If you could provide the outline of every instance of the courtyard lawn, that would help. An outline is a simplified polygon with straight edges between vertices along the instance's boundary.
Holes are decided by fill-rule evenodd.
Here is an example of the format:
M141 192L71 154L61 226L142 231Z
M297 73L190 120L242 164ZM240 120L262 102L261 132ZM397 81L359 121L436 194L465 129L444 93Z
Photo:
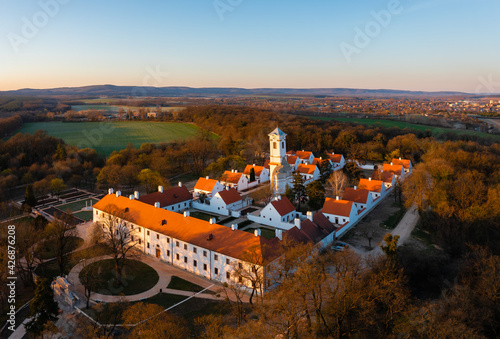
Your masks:
M80 273L80 278L87 271L96 265L98 273L96 277L97 281L97 285L96 292L100 294L109 295L133 295L141 293L153 288L157 283L159 279L159 276L155 269L148 265L139 261L127 259L123 268L122 277L123 284L117 284L116 278L115 261L112 259L104 259L86 266Z
M203 290L204 289L203 287L188 281L176 276L172 276L169 284L167 288L171 289L187 291L195 292L199 292ZM207 290L203 293L215 294L213 291Z
M275 231L265 228L260 228L261 232L261 236L266 239L272 239L276 237ZM259 229L257 228L249 228L245 230L245 232L254 233L255 229Z
M90 221L93 220L93 212L92 210L90 211L82 211L73 213L73 217L74 216L78 218L86 221Z
M98 202L99 200L91 198L89 199L81 200L56 206L55 207L63 211L67 211L68 209L72 212L76 212L79 211L87 206L91 206Z
M193 124L160 122L127 121L123 122L75 122L71 123L61 122L45 122L25 123L18 132L25 133L33 133L39 130L45 130L50 135L64 140L67 144L84 148L88 147L93 148L99 153L108 156L114 151L118 151L126 148L129 143L138 148L144 143L167 143L177 140L185 140L195 136L199 128Z
M195 211L196 212L190 212L190 216L201 220L210 221L211 218L215 218L216 220L216 221L220 218L214 215L211 215L207 213Z

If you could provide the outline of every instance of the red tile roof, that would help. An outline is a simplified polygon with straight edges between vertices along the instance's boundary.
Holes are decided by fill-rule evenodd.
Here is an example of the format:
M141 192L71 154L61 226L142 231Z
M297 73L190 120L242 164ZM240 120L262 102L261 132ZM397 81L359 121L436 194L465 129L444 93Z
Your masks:
M370 194L368 190L364 189L358 189L354 190L354 188L350 187L346 188L342 197L343 200L351 201L359 203L366 204L369 196Z
M295 165L297 161L297 158L299 157L295 156L287 156L287 160L288 164L293 165Z
M107 195L93 206L95 209L115 214L119 213L119 217L140 226L185 242L235 258L245 260L247 251L255 252L257 260L269 261L275 258L277 242L260 237L255 237L254 234L238 230L233 231L229 228L192 217L185 217L181 214L155 207L136 200L131 200L125 197L112 194ZM129 212L124 212L127 207ZM167 223L163 224L164 219Z
M230 205L231 204L242 200L241 196L236 189L232 188L228 189L226 189L221 191L217 193L222 199L225 203L226 205Z
M280 215L280 216L284 216L296 210L294 206L289 200L287 197L283 196L280 200L273 200L271 203L272 205Z
M306 160L310 158L312 154L312 152L302 151L297 151L295 155L299 157L299 159L304 160Z
M402 165L405 169L409 169L409 168L411 164L411 160L404 159L398 160L400 159L392 159L393 166L394 165Z
M154 206L155 202L160 202L160 206L161 208L172 205L187 201L193 199L192 195L186 187L187 186L177 186L164 190L162 194L161 192L156 192L142 196L140 196L138 200L140 201Z
M329 159L326 159L314 158L312 164L313 165L319 165L323 163L324 162L329 161Z
M270 161L271 160L267 159L264 164L264 168L268 169L269 171L270 168L269 163L270 165Z
M210 179L202 178L200 177L196 184L194 188L195 190L199 190L203 191L212 192L212 191L214 187L217 183L218 181L214 179Z
M313 215L313 222L321 228L323 229L329 234L332 232L336 231L337 227L335 227L333 223L331 223L328 219L323 213L319 212Z
M392 183L393 181L394 173L390 172L385 172L385 171L381 173L381 180L387 183Z
M305 220L301 222L301 231L310 239L315 243L319 242L329 234L325 232L325 231L318 227L318 226L308 219L305 219Z
M221 181L229 183L238 184L240 179L243 174L244 173L237 172L225 171L223 175L222 176Z
M398 165L392 164L394 165L388 164L383 164L383 171L386 172L391 172L395 174L400 176L402 174L403 170L403 166L402 165Z
M384 185L383 181L379 180L371 180L371 181L367 179L360 179L360 184L359 182L358 188L368 190L372 192L379 192L380 194L383 185Z
M292 240L298 243L302 243L304 244L313 242L313 240L308 237L305 233L300 230L295 226L294 227L283 233L283 238L288 240Z
M299 173L306 174L310 174L312 175L315 171L317 167L316 165L313 165L299 164L297 168L297 170Z
M256 177L260 176L264 168L263 166L257 166L247 165L243 173L243 174L248 175L250 175L250 172L253 167L255 174Z
M349 217L351 213L353 202L351 201L342 200L338 200L330 198L326 198L322 211L324 213L329 214Z
M327 155L330 159L332 162L339 163L341 162L343 155L341 154L335 154L327 153Z

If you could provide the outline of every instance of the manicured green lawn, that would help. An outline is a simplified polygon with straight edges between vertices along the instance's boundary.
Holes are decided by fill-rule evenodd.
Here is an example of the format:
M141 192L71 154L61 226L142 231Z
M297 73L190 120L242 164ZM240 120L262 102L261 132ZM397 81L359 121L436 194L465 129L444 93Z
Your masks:
M56 250L55 245L53 242L49 241L41 245L41 256L43 259L47 259L54 258L56 255ZM69 241L64 251L64 253L72 252L82 245L83 245L84 241L82 238L78 237L69 237Z
M79 212L73 213L73 217L74 216L86 221L89 221L93 219L93 211L83 211Z
M80 273L80 277L85 274L85 272L94 267L97 266L97 272L96 279L98 279L96 293L107 295L135 295L146 291L155 286L159 279L158 274L155 269L144 263L134 260L126 260L125 263L122 274L122 284L117 284L116 276L115 263L113 259L105 259L86 266Z
M189 138L194 137L198 130L197 126L193 124L181 123L155 122L129 121L131 122L76 122L72 123L60 122L46 122L26 123L18 132L25 133L33 133L38 130L46 130L48 134L62 139L68 144L83 148L88 147L96 149L97 152L107 156L116 150L117 151L124 149L130 143L138 148L144 143L167 143L176 140L185 140Z
M172 276L169 284L167 288L171 289L187 291L195 292L199 292L203 290L204 289L203 287L193 283L176 276ZM205 293L214 294L216 294L210 290L206 290Z
M72 212L80 211L83 208L87 206L91 206L97 202L99 200L92 198L89 199L81 200L56 206L54 206L58 208L62 211L67 211L68 209Z
M266 239L272 239L276 237L275 231L264 228L260 228L261 232L261 236L265 238ZM249 228L244 231L251 233L255 233L254 232L256 228Z
M190 212L190 216L198 219L208 221L212 218L216 218L216 222L219 218L216 216L215 216L202 212Z

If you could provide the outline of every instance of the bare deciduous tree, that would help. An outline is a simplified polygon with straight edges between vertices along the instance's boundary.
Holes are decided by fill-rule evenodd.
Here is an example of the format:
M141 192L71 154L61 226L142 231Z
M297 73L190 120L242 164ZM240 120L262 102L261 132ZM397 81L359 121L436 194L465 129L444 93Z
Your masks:
M331 174L331 175L327 180L327 185L330 189L332 193L332 196L340 196L343 192L346 186L348 185L349 181L348 177L341 171L336 171Z

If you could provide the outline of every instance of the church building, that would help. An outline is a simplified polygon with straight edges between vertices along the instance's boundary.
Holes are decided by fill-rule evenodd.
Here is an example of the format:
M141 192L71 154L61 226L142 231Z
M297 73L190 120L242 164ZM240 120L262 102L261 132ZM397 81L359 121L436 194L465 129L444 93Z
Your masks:
M285 192L287 184L290 188L293 184L293 170L287 161L286 148L286 134L277 127L274 131L269 134L270 142L270 156L269 171L271 175L271 184L275 195L282 194Z

